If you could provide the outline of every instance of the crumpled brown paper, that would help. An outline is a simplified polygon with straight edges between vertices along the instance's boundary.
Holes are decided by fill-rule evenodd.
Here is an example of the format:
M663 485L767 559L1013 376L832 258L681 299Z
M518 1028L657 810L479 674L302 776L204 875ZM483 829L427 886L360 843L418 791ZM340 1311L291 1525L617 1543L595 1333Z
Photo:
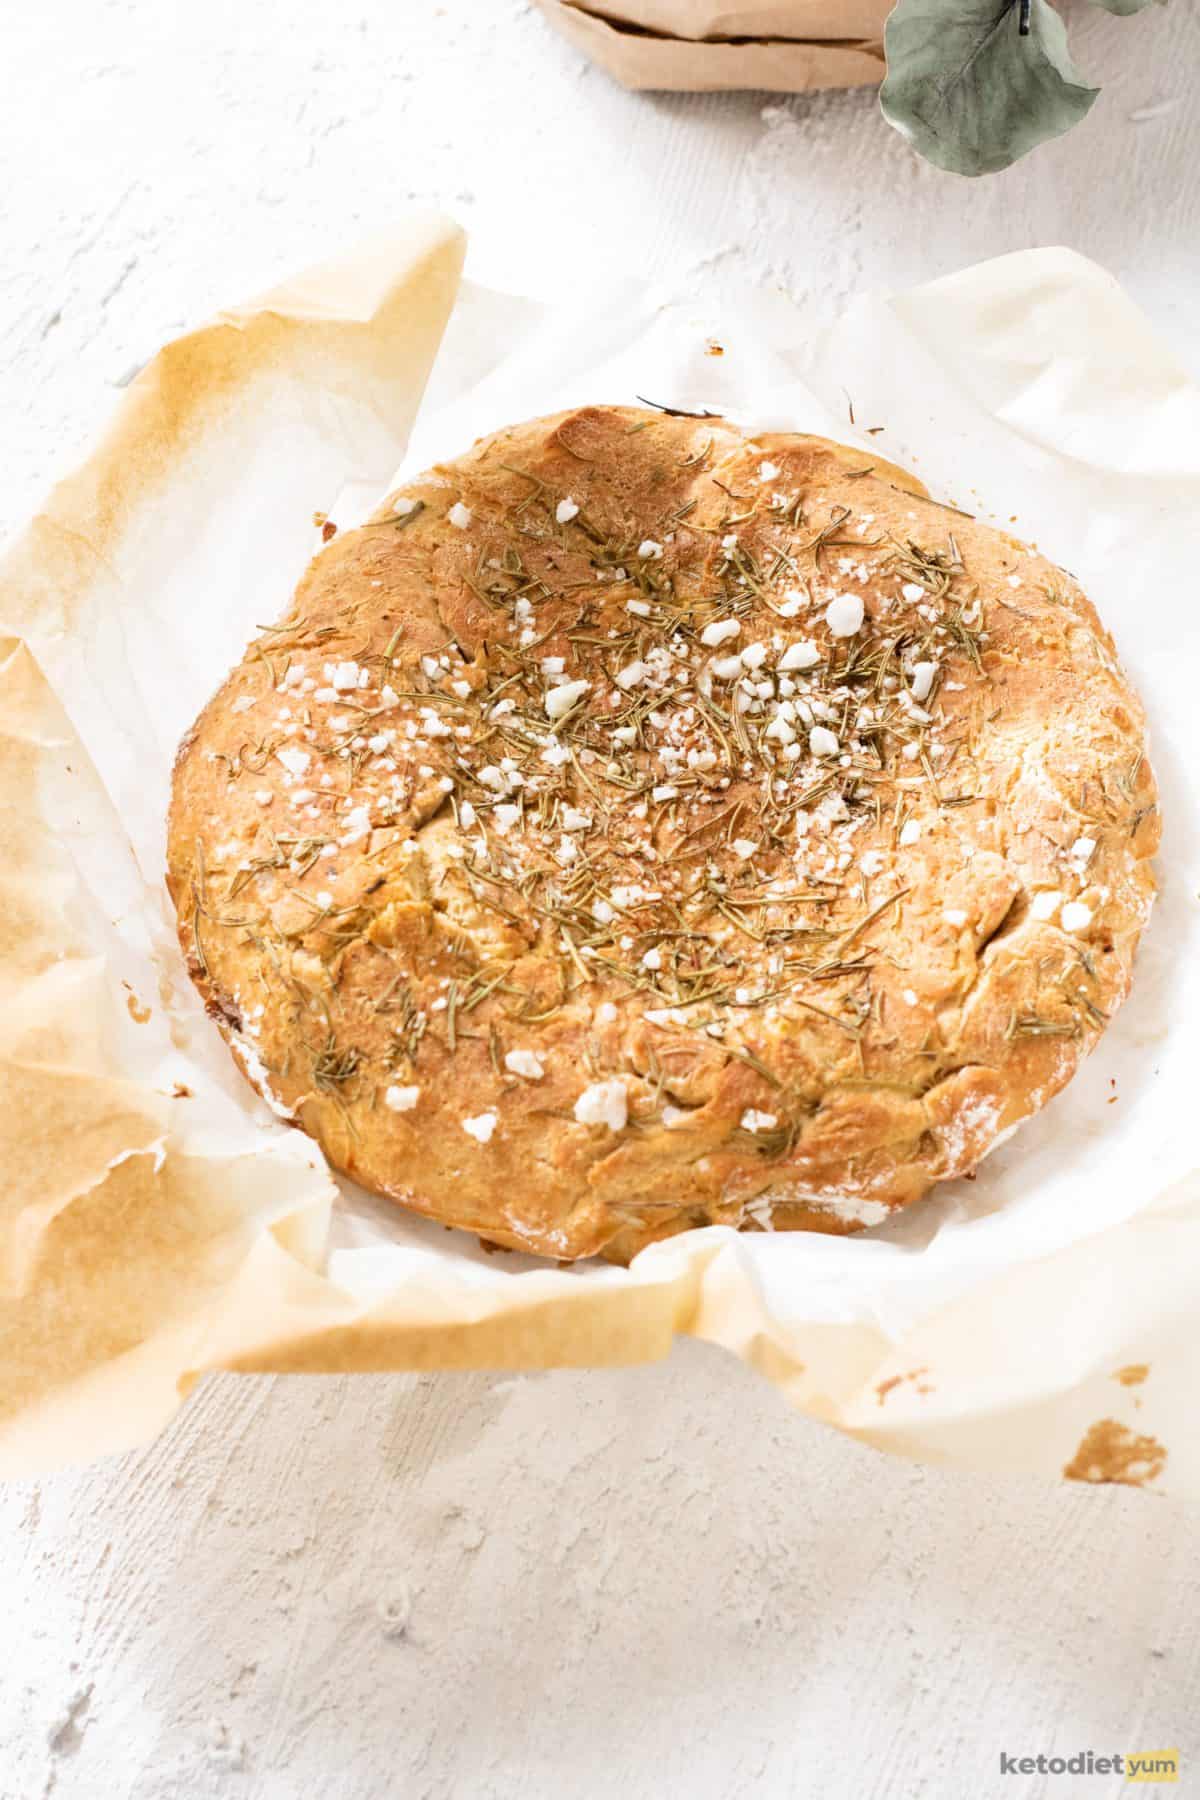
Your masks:
M756 5L730 6L715 0L538 0L542 10L558 31L629 89L684 91L743 89L789 92L868 85L880 82L884 76L883 27L895 0L760 0Z
M0 1296L0 1469L22 1472L119 1449L152 1435L204 1371L579 1367L661 1358L679 1332L719 1342L776 1383L796 1406L884 1449L961 1466L1016 1466L1200 1492L1200 1441L1192 1426L1199 1361L1200 1188L1189 1116L1200 1032L1200 838L1189 776L1199 736L1192 692L1198 631L1189 578L1200 554L1200 397L1103 272L1062 252L1023 253L895 298L860 302L794 378L813 334L782 299L743 294L722 318L633 289L558 311L460 284L462 235L444 219L423 217L166 347L135 382L94 455L57 488L0 569ZM240 1077L184 975L162 878L164 813L175 742L257 625L281 612L311 548L313 511L370 505L405 456L417 467L507 419L585 400L627 401L639 392L729 410L757 425L853 434L844 417L849 392L876 453L908 460L950 498L961 481L991 492L1092 587L1149 705L1167 826L1159 917L1143 949L1134 995L1073 1087L965 1183L866 1240L692 1232L650 1248L630 1268L549 1268L480 1248L333 1180L314 1144L278 1123ZM445 332L427 406L420 400Z

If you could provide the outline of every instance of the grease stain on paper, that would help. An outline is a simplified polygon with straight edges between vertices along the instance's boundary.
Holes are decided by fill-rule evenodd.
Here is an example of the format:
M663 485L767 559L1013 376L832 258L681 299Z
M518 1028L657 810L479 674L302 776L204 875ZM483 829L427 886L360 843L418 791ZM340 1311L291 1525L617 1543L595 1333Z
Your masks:
M888 1395L896 1388L906 1381L914 1384L915 1393L924 1395L933 1391L932 1385L920 1379L929 1374L928 1366L922 1366L914 1370L891 1377L877 1384L876 1391L878 1404L882 1406Z
M1136 1434L1119 1422L1110 1418L1098 1421L1088 1429L1073 1457L1062 1469L1066 1479L1102 1484L1109 1483L1141 1487L1156 1479L1165 1467L1168 1451L1154 1436Z

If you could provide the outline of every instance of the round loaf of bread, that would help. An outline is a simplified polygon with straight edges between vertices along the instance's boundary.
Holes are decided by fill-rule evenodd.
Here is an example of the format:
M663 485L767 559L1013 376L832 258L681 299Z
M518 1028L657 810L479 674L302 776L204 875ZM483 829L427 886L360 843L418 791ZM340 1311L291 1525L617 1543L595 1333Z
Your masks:
M405 486L361 529L334 536L309 567L286 616L259 636L185 738L175 769L168 874L189 970L244 1071L276 1111L316 1138L334 1167L412 1210L495 1243L558 1258L627 1258L650 1241L699 1225L848 1232L878 1222L978 1159L1066 1083L1128 990L1136 943L1151 904L1159 822L1141 711L1093 609L1072 578L1020 542L926 498L917 482L871 456L811 437L747 433L719 419L595 406L503 430Z

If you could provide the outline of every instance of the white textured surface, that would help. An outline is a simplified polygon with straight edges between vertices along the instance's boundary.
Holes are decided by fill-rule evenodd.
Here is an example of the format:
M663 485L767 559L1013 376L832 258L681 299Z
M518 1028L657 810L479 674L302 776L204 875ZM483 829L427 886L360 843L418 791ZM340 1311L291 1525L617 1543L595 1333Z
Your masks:
M791 1416L771 1390L719 1353L688 1344L666 1366L614 1374L209 1382L166 1437L138 1457L0 1493L0 1797L111 1800L238 1795L253 1800L580 1795L583 1800L821 1794L836 1799L1116 1793L1116 1780L999 1776L998 1754L1181 1746L1189 1792L1200 1755L1200 1567L1189 1512L1136 1494L946 1476L884 1461ZM1063 240L1107 263L1200 370L1200 109L1182 91L1200 55L1200 12L1185 0L1132 21L1077 16L1078 59L1106 93L1073 137L983 185L964 185L917 164L876 118L872 95L631 99L585 68L526 4L489 0L434 5L54 0L5 20L0 76L0 422L6 474L0 525L12 526L102 418L116 384L166 335L375 226L412 199L445 205L471 228L480 274L542 286L555 267L702 281L714 263L779 282L826 314L860 285L899 285L1011 248Z

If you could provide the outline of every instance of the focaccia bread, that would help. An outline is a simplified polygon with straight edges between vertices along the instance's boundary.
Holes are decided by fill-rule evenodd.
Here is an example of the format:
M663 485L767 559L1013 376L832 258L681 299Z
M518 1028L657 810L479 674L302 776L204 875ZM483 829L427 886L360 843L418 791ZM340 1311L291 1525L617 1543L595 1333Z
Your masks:
M1159 821L1141 710L1092 607L1069 576L1021 543L925 496L913 479L867 454L810 437L746 433L720 420L596 406L505 429L397 491L364 528L334 537L311 564L284 619L259 636L186 737L177 761L169 833L169 881L189 970L244 1071L275 1109L316 1138L335 1167L408 1208L496 1243L558 1258L627 1258L651 1240L700 1224L847 1232L878 1222L978 1159L1066 1083L1128 990L1136 942L1150 909Z

